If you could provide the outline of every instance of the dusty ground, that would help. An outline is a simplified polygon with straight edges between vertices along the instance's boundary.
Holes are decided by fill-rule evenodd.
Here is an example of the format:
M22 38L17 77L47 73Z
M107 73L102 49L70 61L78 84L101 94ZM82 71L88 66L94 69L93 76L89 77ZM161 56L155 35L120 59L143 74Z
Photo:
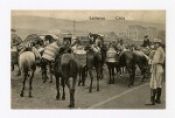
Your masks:
M89 87L89 76L87 79L85 87L80 86L79 88L77 85L75 96L76 108L81 109L88 109L86 108L95 109L161 109L165 108L165 83L163 88L162 97L162 104L153 106L146 106L145 103L148 103L150 98L149 99L150 94L149 83L148 85L149 79L148 81L144 83L140 83L140 76L137 76L136 79L135 86L131 88L128 88L127 85L128 78L127 75L123 75L118 79L116 78L115 84L111 85L107 84L108 80L108 73L104 71L104 79L100 81L100 90L98 93L96 90L96 81L94 78L93 89L92 93L89 93L88 89ZM11 85L11 105L12 109L66 109L69 103L69 95L67 87L66 90L66 100L64 101L61 100L57 101L55 97L56 97L55 79L53 83L46 82L48 83L43 84L41 80L41 74L39 69L37 69L33 83L33 98L28 98L28 89L26 89L25 96L26 97L21 98L19 94L22 87L22 78L15 75L15 72L12 72ZM26 83L26 84L28 88L28 83Z

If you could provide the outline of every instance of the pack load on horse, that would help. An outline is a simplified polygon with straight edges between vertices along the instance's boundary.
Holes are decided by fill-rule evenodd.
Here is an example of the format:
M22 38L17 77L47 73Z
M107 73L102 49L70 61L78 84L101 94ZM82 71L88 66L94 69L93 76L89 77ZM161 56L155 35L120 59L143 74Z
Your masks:
M54 42L52 42L46 46L44 48L42 55L41 65L42 75L42 79L44 83L46 82L49 77L48 78L47 70L47 66L50 66L48 67L49 69L50 79L50 83L52 83L52 77L54 73L54 69L53 71L54 67L53 67L54 65L56 56L59 50L60 50L61 44L59 40L58 40Z
M79 37L75 37L74 36L75 40L72 45L72 49L74 56L78 63L79 80L78 85L80 85L81 81L83 86L85 85L84 80L85 82L84 78L85 79L86 62L86 53L85 48L84 50L86 44L83 44L81 38L82 38L80 35Z
M116 62L117 61L116 54L117 56L117 52L112 44L112 41L109 45L108 49L106 53L107 53L106 56L106 62Z
M118 59L119 56L113 44L115 42L110 42L109 46L106 53L106 62L109 72L109 84L115 83L114 82L114 70L118 65L119 57Z

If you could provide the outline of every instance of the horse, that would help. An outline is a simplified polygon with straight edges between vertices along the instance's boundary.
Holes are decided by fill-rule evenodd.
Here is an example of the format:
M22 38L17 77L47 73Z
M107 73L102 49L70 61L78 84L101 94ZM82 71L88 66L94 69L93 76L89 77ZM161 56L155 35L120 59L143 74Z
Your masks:
M99 91L99 80L102 79L102 73L103 61L102 57L103 59L101 52L97 52L95 51L90 47L86 48L88 47L85 48L86 52L86 71L89 73L91 81L90 84L89 90L90 94L92 91L93 77L94 79L92 72L94 66L96 71L97 77L97 91Z
M56 99L59 100L60 98L60 90L59 92L60 87L59 82L61 78L61 84L63 89L62 100L65 100L65 86L66 84L69 89L70 95L70 102L69 107L71 108L75 107L75 96L74 98L75 93L75 89L77 78L78 70L78 66L77 62L74 57L74 55L69 52L63 52L62 54L60 53L56 56L55 69L56 86L57 92Z
M27 97L31 98L32 96L32 84L34 75L36 68L36 60L37 58L41 59L41 55L39 54L35 48L32 48L32 50L27 50L23 52L20 52L19 57L19 65L23 80L23 85L20 95L22 97L24 96L24 92L25 88L26 79L29 78L29 96Z
M142 79L142 83L145 79L146 77L146 72L148 65L148 59L146 55L142 52L133 51L129 50L122 52L119 56L119 66L122 67L126 67L127 71L128 71L130 80L128 86L129 87L130 87L134 85L135 74L136 66L137 64L139 68L140 68L142 76L143 75Z

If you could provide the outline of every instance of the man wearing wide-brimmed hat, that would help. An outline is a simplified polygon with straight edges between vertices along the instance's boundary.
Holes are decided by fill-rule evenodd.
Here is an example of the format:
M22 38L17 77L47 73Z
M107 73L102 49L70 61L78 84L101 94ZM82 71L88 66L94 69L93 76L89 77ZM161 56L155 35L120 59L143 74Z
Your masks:
M165 60L165 53L162 47L162 43L160 39L156 39L155 41L154 39L155 49L156 49L152 60L151 75L150 83L151 93L151 105L155 105L155 103L160 104L161 102L160 98L161 96L162 80L164 76L164 71L163 67Z

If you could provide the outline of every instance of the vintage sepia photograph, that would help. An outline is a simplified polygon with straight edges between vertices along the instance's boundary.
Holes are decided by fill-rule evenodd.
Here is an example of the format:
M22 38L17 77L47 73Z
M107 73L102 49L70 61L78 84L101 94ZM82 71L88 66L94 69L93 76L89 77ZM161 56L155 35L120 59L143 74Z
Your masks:
M166 50L166 10L78 10L28 10L11 10L11 17L11 38L11 83L11 109L96 109L166 109Z

